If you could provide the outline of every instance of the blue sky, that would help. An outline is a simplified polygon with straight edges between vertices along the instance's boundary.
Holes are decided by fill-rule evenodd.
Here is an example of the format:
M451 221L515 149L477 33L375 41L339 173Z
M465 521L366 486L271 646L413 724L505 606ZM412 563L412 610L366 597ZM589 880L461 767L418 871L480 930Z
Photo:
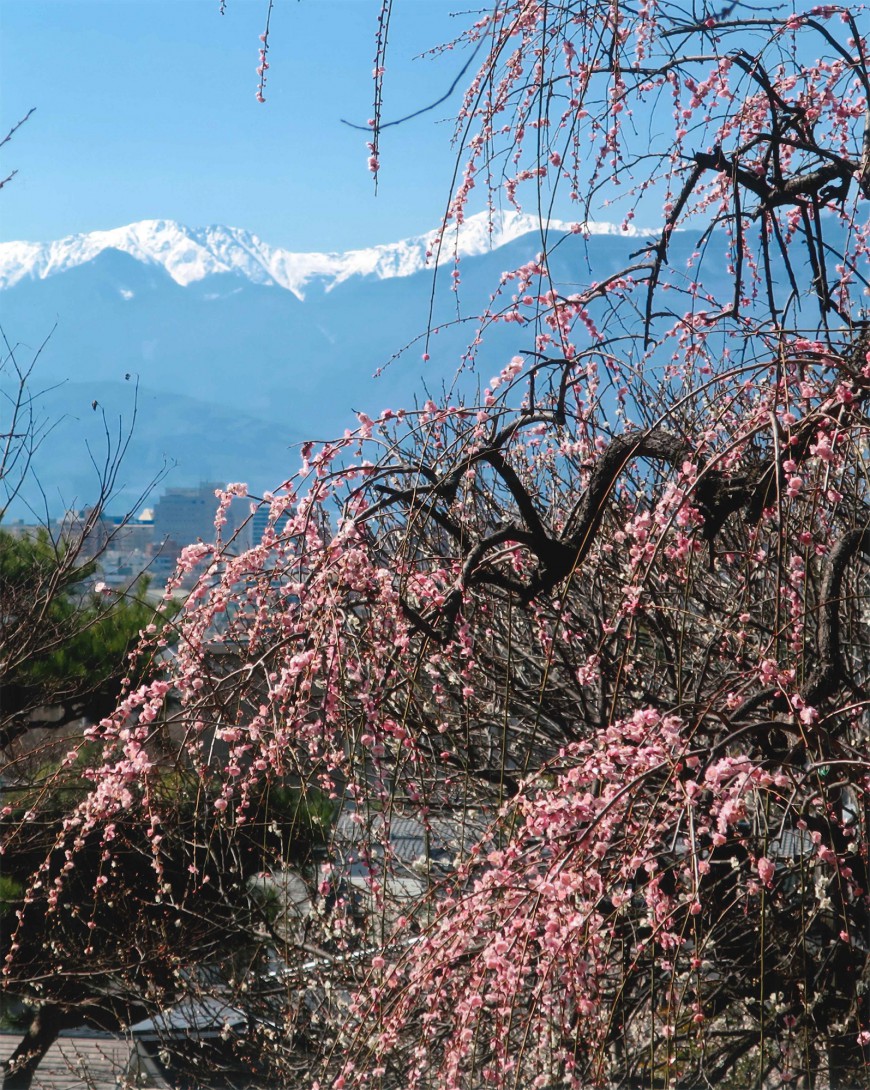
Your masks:
M219 14L219 0L1 0L0 11L0 122L3 134L33 106L37 112L0 152L0 176L19 170L0 198L0 240L46 240L149 218L173 218L194 227L220 222L253 230L268 242L298 250L344 249L384 242L429 230L439 221L449 192L453 161L450 140L460 92L433 112L384 133L379 193L375 198L363 134L340 124L342 116L362 123L371 115L373 54L378 0L275 0L266 104L255 101L258 37L264 26L268 0L227 0L225 15ZM425 50L451 38L469 17L450 18L464 6L456 0L399 0L391 24L384 118L400 116L441 96L461 68L464 54L415 59Z

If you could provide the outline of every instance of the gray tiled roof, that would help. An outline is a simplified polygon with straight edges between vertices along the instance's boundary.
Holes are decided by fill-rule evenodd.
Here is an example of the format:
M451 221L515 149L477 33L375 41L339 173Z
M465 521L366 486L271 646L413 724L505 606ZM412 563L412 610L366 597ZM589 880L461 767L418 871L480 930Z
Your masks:
M428 857L434 862L450 867L457 856L466 854L482 837L487 827L481 820L468 815L431 818L427 827L420 819L393 814L389 820L389 837L391 849L399 861L409 864ZM345 810L337 820L333 833L333 844L339 850L360 847L368 837L366 827L358 824L352 811ZM384 817L376 814L371 821L371 836L376 845L383 835Z
M131 1051L131 1042L121 1037L73 1031L60 1037L48 1051L38 1067L32 1085L32 1090L116 1090L117 1081L127 1065ZM21 1041L22 1033L1 1032L0 1037L0 1062L5 1062Z

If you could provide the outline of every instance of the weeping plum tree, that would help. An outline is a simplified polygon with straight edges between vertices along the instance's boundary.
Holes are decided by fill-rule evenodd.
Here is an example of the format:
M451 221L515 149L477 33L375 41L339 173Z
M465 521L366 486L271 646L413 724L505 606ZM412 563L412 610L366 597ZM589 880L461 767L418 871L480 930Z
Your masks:
M274 1078L303 1070L323 1087L865 1086L870 1055L870 902L868 898L868 407L870 354L867 312L870 154L866 12L831 6L771 12L735 5L505 0L458 39L483 58L458 111L461 179L432 252L445 262L478 183L496 216L502 203L540 212L538 252L495 285L473 349L483 360L489 331L507 324L517 348L482 391L369 418L333 444L305 446L300 472L251 505L270 513L263 540L241 553L219 533L234 486L221 499L215 544L187 549L179 573L201 572L180 619L177 655L153 683L131 691L94 733L103 755L89 770L94 790L66 819L70 839L123 815L170 827L155 742L172 723L181 730L176 760L200 777L203 805L240 836L264 781L290 778L332 793L366 835L370 909L354 914L338 873L327 910L314 915L305 954L286 949L267 1017L250 1022ZM389 827L408 814L433 827L436 816L487 831L440 876L421 859L430 881L412 904ZM660 222L621 267L587 268L583 243L605 201L630 221ZM570 196L578 212L571 233L549 228L549 211ZM379 25L379 63L392 9L386 2ZM233 1001L244 1007L250 981L237 981ZM378 170L378 113L370 152Z

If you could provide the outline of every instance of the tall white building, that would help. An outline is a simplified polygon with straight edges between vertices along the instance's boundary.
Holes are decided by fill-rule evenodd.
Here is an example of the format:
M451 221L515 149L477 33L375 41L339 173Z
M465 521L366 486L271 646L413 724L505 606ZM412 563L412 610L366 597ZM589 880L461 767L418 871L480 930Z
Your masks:
M212 542L215 538L214 518L219 504L214 492L224 487L223 483L205 482L196 487L167 489L155 504L153 540L163 564L172 567L182 548L197 541ZM243 527L237 541L237 550L249 548L251 535L250 526L244 524L250 513L249 500L239 498L233 500L227 512L227 523L222 529L222 539L226 543Z

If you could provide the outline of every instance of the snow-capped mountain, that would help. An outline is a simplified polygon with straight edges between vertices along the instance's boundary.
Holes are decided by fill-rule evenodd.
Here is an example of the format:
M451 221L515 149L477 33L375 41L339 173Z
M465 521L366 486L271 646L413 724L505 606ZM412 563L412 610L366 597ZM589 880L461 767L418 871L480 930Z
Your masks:
M494 305L490 297L505 273L530 261L544 246L537 217L510 213L473 217L445 234L440 256L430 235L341 254L300 254L270 246L245 230L223 227L192 229L162 219L45 243L0 243L3 331L22 369L36 361L34 406L43 436L29 475L33 488L18 501L60 510L85 503L94 490L94 457L123 430L117 421L136 422L118 488L117 509L137 496L164 463L173 467L169 484L194 484L200 480L245 480L254 487L270 488L293 472L298 461L291 445L310 438L330 438L357 424L356 414L411 405L450 386L462 365L452 397L463 391L471 398L513 355L533 344L533 333L512 323L490 323L478 341L478 315ZM549 274L565 293L617 272L632 261L640 233L597 224L575 234L568 223L549 223ZM672 240L671 261L686 264L694 241L681 237ZM15 369L0 369L0 398L14 390ZM454 283L453 253L462 257L460 284ZM710 261L710 274L724 275L725 262Z
M327 291L353 277L371 277L380 280L413 275L432 265L434 258L475 257L500 248L528 234L542 232L538 216L510 211L477 214L445 230L439 252L438 235L421 235L393 243L339 253L299 253L271 246L255 235L239 228L222 226L190 228L171 220L146 220L116 229L74 235L49 243L19 242L0 243L0 289L8 288L25 279L46 279L90 262L108 249L122 252L147 265L160 265L178 285L187 286L215 274L234 273L255 284L280 287L303 299L306 287L316 282ZM644 232L604 223L583 225L584 234L635 237ZM551 235L577 231L579 226L553 219L547 228Z

